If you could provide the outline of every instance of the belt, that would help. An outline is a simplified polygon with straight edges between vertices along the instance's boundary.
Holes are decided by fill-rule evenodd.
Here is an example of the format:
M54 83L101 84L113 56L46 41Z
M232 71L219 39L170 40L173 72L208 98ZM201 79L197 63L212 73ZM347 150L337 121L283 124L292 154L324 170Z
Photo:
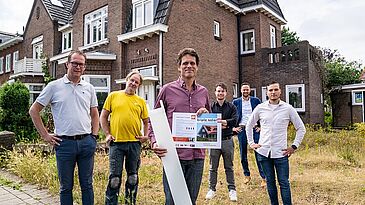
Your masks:
M60 136L56 136L62 139L75 140L80 140L92 134L82 134L80 135L68 136L64 135Z
M231 134L230 136L224 136L223 135L222 140L228 140L232 138Z

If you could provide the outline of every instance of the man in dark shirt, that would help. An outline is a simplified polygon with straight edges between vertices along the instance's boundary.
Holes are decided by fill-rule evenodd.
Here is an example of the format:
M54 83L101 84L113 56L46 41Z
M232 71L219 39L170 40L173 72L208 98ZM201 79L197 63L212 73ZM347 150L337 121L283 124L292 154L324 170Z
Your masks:
M219 164L220 157L222 154L223 159L230 200L233 201L237 201L236 189L235 185L233 164L234 154L234 145L232 137L233 133L232 129L237 122L238 115L237 114L236 107L231 103L226 101L227 90L227 86L223 83L218 83L215 90L216 102L213 103L211 108L213 113L221 113L222 115L221 124L222 122L222 140L221 149L210 149L210 161L209 184L209 190L206 196L206 199L211 199L215 196L217 180L217 171Z

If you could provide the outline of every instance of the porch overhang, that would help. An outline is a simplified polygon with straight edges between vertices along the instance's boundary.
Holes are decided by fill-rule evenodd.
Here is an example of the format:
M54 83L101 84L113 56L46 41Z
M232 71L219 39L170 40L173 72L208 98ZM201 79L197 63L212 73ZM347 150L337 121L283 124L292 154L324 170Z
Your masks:
M158 77L159 76L145 76L144 78L143 76L143 81L151 81L155 82L159 80ZM126 84L126 78L122 78L124 79L117 79L114 81L118 84ZM143 83L142 84L143 86Z
M154 24L137 29L134 30L130 32L119 35L118 36L118 41L128 44L130 41L135 41L138 39L143 39L146 37L151 37L155 34L159 35L160 32L167 32L168 30L168 26L164 24L158 23L159 24Z
M6 49L15 45L22 42L23 41L23 37L15 37L7 41L4 41L6 42L0 44L0 51Z

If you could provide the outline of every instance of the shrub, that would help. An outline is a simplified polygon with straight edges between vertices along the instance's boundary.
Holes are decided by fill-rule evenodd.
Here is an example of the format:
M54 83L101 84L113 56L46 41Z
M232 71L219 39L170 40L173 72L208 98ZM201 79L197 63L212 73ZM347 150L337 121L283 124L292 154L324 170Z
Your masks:
M17 81L17 82L11 84L7 84L3 85L0 89L0 105L1 109L2 117L0 117L0 129L10 131L15 133L17 142L22 141L33 141L37 139L37 134L34 127L31 119L28 113L29 105L29 91L23 83Z
M365 138L365 123L356 123L354 124L356 132L358 132L361 137Z

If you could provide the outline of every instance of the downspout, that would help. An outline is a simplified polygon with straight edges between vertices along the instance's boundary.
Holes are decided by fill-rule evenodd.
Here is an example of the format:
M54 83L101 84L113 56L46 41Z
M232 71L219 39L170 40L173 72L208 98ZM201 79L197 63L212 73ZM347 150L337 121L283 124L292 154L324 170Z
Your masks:
M163 83L162 75L163 57L163 33L164 32L160 31L159 36L159 66L158 64L159 70L159 84L158 89L160 89L162 87Z
M349 102L350 110L350 123L352 127L353 124L353 106L352 97L352 93L350 93L350 104Z
M363 91L362 96L363 105L362 106L363 117L362 122L365 122L365 99L364 101L365 95L365 91Z
M238 48L237 52L238 56L238 89L237 94L239 95L240 88L242 81L242 58L240 52L241 51L240 46L241 46L240 41L240 34L241 14L238 14L237 17L237 30L238 44Z

